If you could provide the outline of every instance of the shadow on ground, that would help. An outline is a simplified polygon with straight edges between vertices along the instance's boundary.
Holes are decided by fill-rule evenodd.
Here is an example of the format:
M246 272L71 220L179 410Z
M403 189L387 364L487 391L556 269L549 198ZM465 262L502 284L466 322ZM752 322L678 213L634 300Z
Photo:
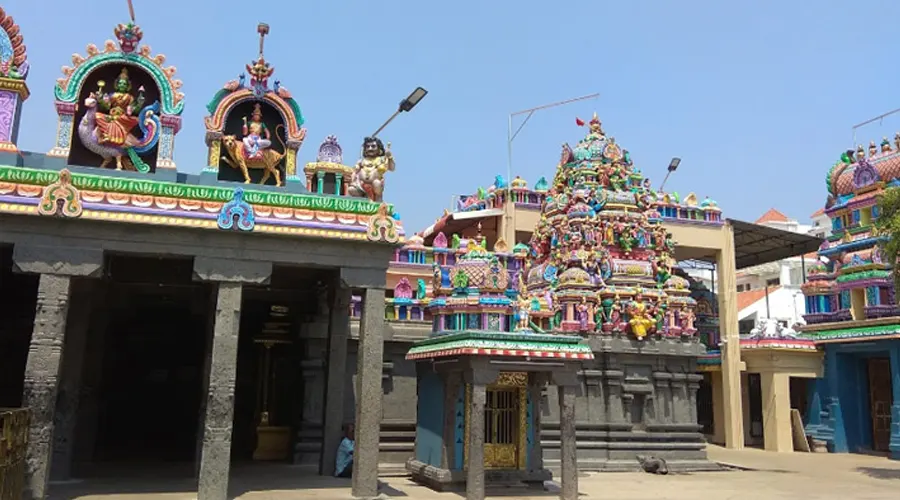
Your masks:
M72 500L88 497L112 495L118 496L149 495L169 497L175 499L197 497L197 482L193 466L178 466L143 468L108 468L101 474L81 480L50 484L50 500ZM336 495L351 488L351 480L317 475L307 467L277 464L242 464L233 466L229 481L229 498L235 498L249 493L284 490L333 490ZM396 498L407 497L405 493L379 480L379 493Z
M878 479L889 480L900 480L900 469L883 468L873 467L857 467L855 470L869 477Z

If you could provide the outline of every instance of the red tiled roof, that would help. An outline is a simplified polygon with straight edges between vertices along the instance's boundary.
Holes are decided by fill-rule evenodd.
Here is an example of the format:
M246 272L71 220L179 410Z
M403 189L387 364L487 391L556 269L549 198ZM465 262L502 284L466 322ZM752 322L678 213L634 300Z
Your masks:
M778 210L771 208L758 219L754 223L759 224L767 222L788 222L789 218Z
M738 312L762 299L766 296L766 289L764 288L747 291L737 293L737 308ZM770 295L780 288L780 286L771 287L769 287L768 292Z
M824 207L818 210L811 215L810 218L814 218L824 215L825 211Z

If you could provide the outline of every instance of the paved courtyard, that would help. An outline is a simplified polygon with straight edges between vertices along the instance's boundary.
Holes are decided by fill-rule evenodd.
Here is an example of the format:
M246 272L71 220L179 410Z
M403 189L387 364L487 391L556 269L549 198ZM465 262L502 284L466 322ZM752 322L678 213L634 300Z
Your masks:
M822 499L886 500L900 498L900 462L873 456L816 454L778 454L754 450L732 451L710 446L709 455L712 460L752 470L743 470L662 476L634 473L589 474L579 480L581 497L587 499L632 500L685 499L741 500ZM308 475L300 469L287 466L256 466L237 469L232 480L232 495L243 500L350 499L349 481ZM166 479L165 472L154 472L151 476L126 481L122 479L98 480L51 485L51 500L130 500L159 499L188 500L197 498L189 479ZM460 499L460 495L452 493L436 493L401 478L385 478L382 490L386 498L431 499ZM548 484L548 491L534 496L537 492L521 489L488 492L490 497L528 500L555 498L554 485Z

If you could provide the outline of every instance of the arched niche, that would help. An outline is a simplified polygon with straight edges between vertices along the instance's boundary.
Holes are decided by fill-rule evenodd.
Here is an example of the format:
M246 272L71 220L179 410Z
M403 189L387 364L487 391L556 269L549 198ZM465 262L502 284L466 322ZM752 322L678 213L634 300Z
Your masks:
M128 62L118 61L110 61L109 63L98 66L87 74L82 81L78 92L71 136L71 144L67 153L67 163L71 165L99 167L103 161L103 157L92 151L82 140L82 122L89 109L83 104L90 94L99 90L99 81L105 82L103 93L113 93L115 84L123 68L127 69L129 78L131 82L131 95L137 97L139 87L144 87L144 107L160 101L161 95L160 89L152 75L142 67ZM158 154L160 146L158 142L154 147L139 156L150 168L151 173L156 171ZM140 128L136 125L130 133L140 135ZM116 168L115 161L107 164L107 168ZM141 110L134 110L135 116Z
M259 104L262 115L262 119L271 135L271 145L269 149L278 152L282 157L277 166L284 184L287 172L286 168L287 158L285 145L287 141L285 120L280 110L266 100L248 99L237 102L225 113L221 136L233 135L240 141L244 138L243 129L243 117L247 117L249 123L255 107ZM228 154L221 145L221 139L217 139L219 143L219 167L217 175L217 180L235 182L244 182L243 174L220 157L228 157ZM250 168L249 172L252 183L259 183L264 174L263 170ZM275 178L270 176L265 185L275 185Z
M62 66L62 76L56 80L54 93L58 122L54 147L48 152L48 156L68 159L73 145L76 141L83 146L77 132L79 121L84 115L83 102L89 93L96 90L97 80L107 80L107 92L123 66L128 67L134 91L143 84L145 88L145 105L159 100L160 137L155 151L148 151L140 157L145 164L150 157L154 169L164 169L174 173L176 167L173 157L176 135L181 129L181 114L184 108L184 95L181 91L182 82L175 78L176 67L165 65L166 57L162 54L153 54L149 46L139 44L144 35L140 27L132 23L115 25L113 33L117 41L108 40L100 47L94 44L87 44L84 56L76 53L71 56L71 66ZM84 153L75 152L75 160Z

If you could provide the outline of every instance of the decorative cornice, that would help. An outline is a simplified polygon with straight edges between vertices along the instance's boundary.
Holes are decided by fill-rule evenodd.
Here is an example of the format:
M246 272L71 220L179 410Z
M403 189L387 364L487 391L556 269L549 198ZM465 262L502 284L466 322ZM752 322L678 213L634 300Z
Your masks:
M17 79L13 79L5 77L0 77L0 90L5 90L14 92L19 95L19 98L23 101L27 99L30 95L30 92L25 81Z

